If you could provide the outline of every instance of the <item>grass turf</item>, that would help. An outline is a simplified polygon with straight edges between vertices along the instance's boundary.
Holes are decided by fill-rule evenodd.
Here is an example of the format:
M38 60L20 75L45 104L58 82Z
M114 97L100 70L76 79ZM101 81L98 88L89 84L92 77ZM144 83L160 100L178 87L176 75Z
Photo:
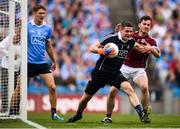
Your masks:
M52 121L50 117L49 113L29 113L28 115L28 119L41 125L47 128L104 128L130 128L180 128L180 116L168 115L159 115L153 114L152 117L152 122L149 124L147 124L141 123L139 119L136 114L126 115L117 114L113 114L112 120L113 118L113 123L111 124L104 124L100 122L101 120L104 116L104 114L94 113L94 114L85 113L82 120L81 120L76 123L66 123L66 121L72 114L70 113L63 116L65 119L65 121L64 122L56 121ZM31 127L27 125L19 120L0 120L0 128L28 128Z

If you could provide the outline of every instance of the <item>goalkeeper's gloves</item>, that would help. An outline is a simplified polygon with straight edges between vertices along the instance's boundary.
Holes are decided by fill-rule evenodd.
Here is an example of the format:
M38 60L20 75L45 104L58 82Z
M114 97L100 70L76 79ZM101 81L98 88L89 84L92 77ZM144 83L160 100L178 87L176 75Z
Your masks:
M113 51L113 48L99 48L98 50L98 54L107 56L108 55Z

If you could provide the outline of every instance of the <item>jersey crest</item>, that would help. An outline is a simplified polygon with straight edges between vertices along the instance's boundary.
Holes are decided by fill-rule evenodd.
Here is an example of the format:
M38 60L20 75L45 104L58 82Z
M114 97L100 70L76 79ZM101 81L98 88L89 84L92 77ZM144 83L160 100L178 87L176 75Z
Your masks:
M43 44L41 45L45 44L45 39L46 41L45 37L37 35L32 35L31 39L32 38L31 40L33 45L34 44Z
M128 50L119 50L118 57L119 58L120 58L124 59L128 53Z

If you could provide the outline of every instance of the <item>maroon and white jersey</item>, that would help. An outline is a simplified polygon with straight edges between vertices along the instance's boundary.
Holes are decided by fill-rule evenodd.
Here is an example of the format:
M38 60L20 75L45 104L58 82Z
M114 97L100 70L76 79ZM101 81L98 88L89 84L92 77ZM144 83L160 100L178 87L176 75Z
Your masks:
M132 49L127 56L124 62L124 64L131 67L140 68L145 68L146 66L146 61L149 55L150 54L145 53L141 53L135 49ZM148 35L147 35L143 37L138 36L138 32L134 32L136 33L133 33L132 37L133 37L135 41L141 44L145 44L144 42L146 41L148 43L152 46L157 46L156 42L153 38Z

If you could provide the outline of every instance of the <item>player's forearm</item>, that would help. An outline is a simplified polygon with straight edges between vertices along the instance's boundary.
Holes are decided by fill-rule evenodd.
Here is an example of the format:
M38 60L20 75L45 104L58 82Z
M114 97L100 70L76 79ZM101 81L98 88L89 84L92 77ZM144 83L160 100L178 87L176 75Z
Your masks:
M92 53L98 53L99 48L97 47L89 49Z
M53 52L49 54L50 57L52 62L55 63L56 63L56 61L55 54Z
M56 63L55 53L54 52L52 47L49 47L47 50L47 52L52 62Z
M93 53L98 53L98 50L101 48L99 43L96 43L94 44L89 47L89 51L91 51Z
M158 58L159 58L161 54L159 49L157 47L153 46L151 48L151 54Z

